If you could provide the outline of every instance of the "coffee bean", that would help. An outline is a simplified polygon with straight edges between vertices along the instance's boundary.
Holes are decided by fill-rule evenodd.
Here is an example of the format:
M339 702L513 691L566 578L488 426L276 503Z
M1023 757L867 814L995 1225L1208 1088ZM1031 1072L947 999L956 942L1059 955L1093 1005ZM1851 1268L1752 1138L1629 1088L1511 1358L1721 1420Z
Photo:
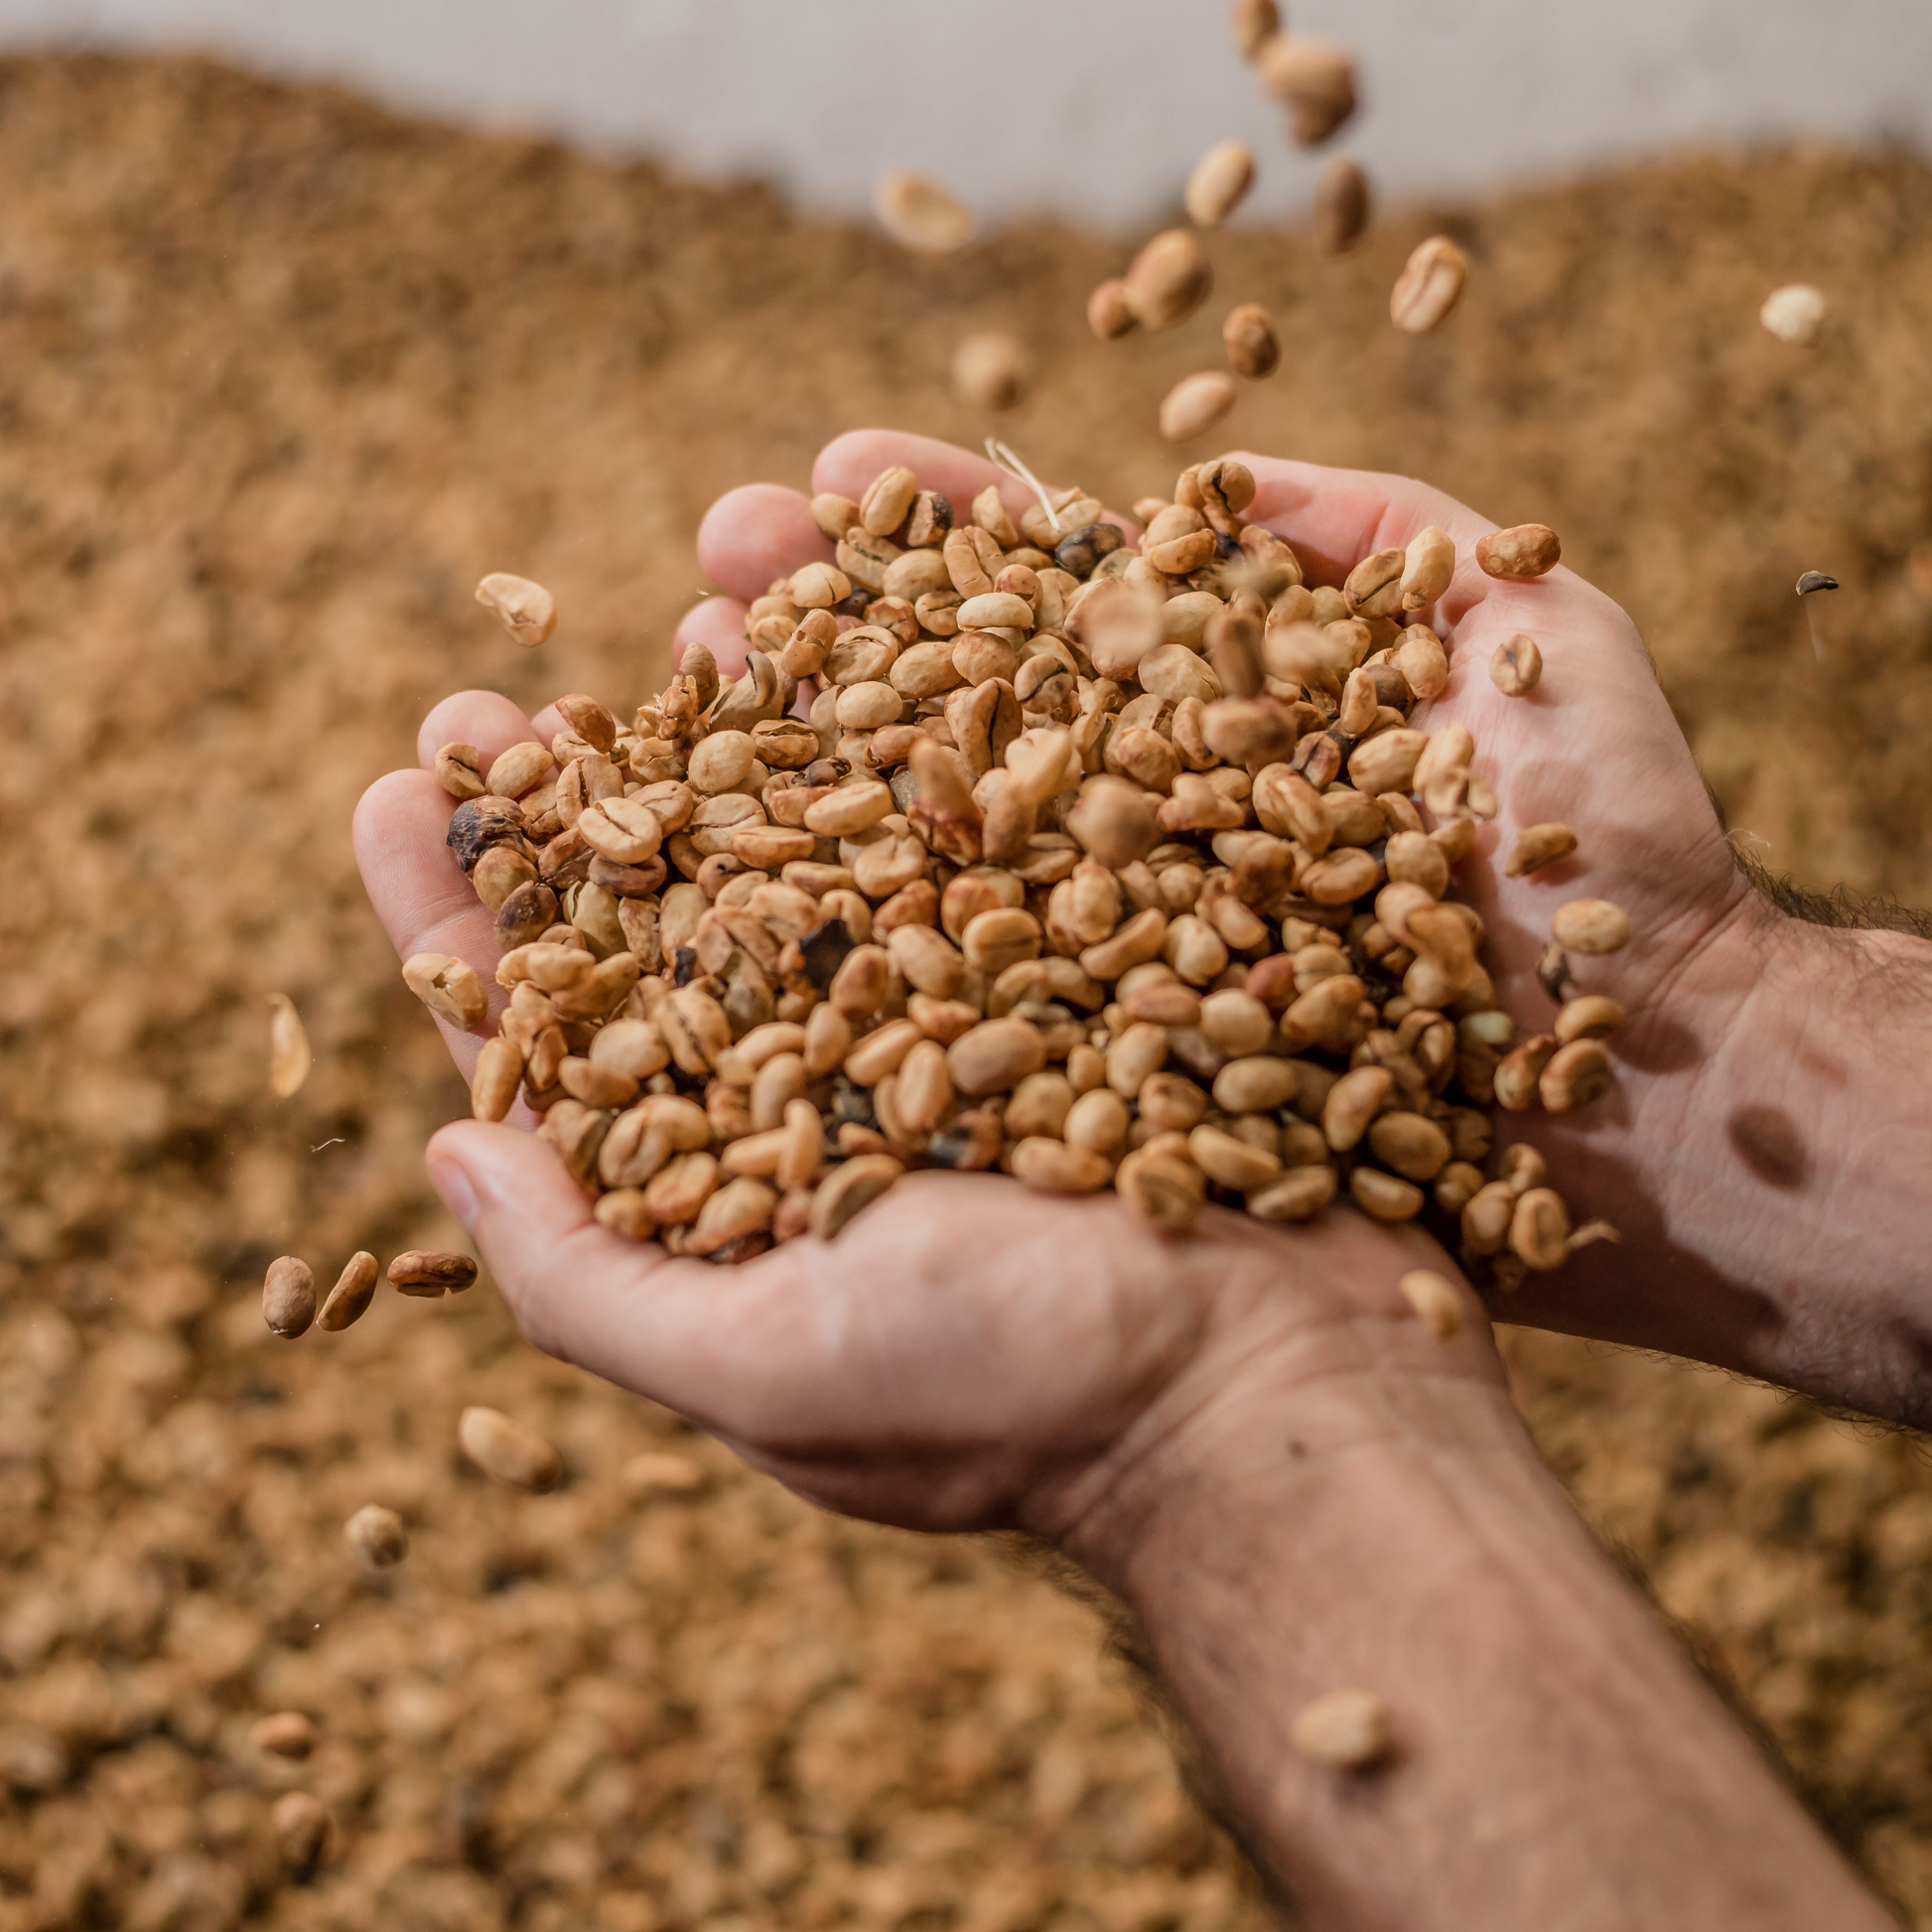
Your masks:
M314 1277L308 1265L298 1258L284 1256L271 1263L265 1279L262 1302L264 1320L274 1333L286 1339L297 1338L308 1330L316 1316L316 1291Z
M563 1464L555 1449L536 1433L493 1408L473 1406L463 1409L458 1422L458 1443L467 1458L485 1473L511 1485L533 1491L547 1491L561 1479Z
M1297 1750L1317 1763L1343 1769L1363 1769L1386 1755L1392 1742L1388 1713L1381 1699L1370 1691L1351 1689L1328 1693L1303 1708L1292 1724L1291 1738Z
M390 1568L406 1556L408 1548L407 1531L400 1516L383 1505L369 1504L357 1510L345 1525L345 1535L351 1549L360 1560L374 1568Z
M1390 314L1397 327L1412 335L1429 334L1442 327L1459 302L1467 280L1468 260L1461 250L1445 236L1433 236L1420 243L1409 257L1391 295Z
M965 246L972 236L975 224L970 213L950 193L924 176L900 170L882 177L875 191L874 207L888 232L909 248L928 253L952 253Z
M556 603L548 591L530 580L503 573L490 573L478 584L476 600L494 613L512 638L520 644L533 647L547 641L557 626Z

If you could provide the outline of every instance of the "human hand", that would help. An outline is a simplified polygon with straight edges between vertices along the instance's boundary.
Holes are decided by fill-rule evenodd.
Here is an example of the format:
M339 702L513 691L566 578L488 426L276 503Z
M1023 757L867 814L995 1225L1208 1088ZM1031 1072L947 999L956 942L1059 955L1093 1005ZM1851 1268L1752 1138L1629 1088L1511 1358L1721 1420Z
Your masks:
M1932 1287L1919 1240L1932 1141L1915 1071L1932 1045L1932 945L1892 931L1830 930L1788 915L1755 891L1734 858L1633 622L1607 598L1564 567L1524 584L1487 579L1474 564L1474 541L1495 526L1440 492L1408 480L1246 456L1259 482L1250 512L1293 544L1312 578L1335 582L1353 560L1439 524L1455 539L1457 572L1432 617L1452 647L1449 688L1423 716L1432 731L1452 718L1469 726L1500 808L1457 883L1484 917L1499 1001L1524 1035L1548 1031L1555 1009L1534 971L1556 907L1571 897L1609 898L1628 913L1635 937L1612 957L1569 959L1576 990L1613 995L1630 1018L1606 1043L1619 1075L1610 1093L1579 1113L1498 1115L1498 1140L1525 1139L1547 1156L1553 1184L1584 1214L1608 1218L1623 1240L1582 1250L1557 1274L1532 1276L1493 1311L1506 1318L1668 1351L1741 1370L1882 1416L1923 1422L1932 1412L1921 1367L1932 1344ZM1571 825L1581 841L1572 857L1523 879L1502 870L1520 829L1553 819ZM1496 645L1520 630L1536 638L1547 668L1528 697L1506 697L1486 675Z
M1070 1537L1130 1464L1142 1474L1267 1388L1279 1391L1309 1440L1352 1441L1408 1426L1418 1388L1456 1389L1484 1410L1507 1402L1486 1325L1473 1319L1446 1346L1414 1319L1395 1285L1410 1267L1455 1270L1418 1229L1388 1230L1346 1211L1288 1235L1211 1208L1188 1238L1163 1240L1106 1197L1078 1200L1036 1195L1000 1176L911 1174L828 1244L801 1238L737 1269L669 1258L601 1227L550 1146L510 1127L461 1121L436 1135L428 1154L431 1178L474 1235L526 1333L538 1344L681 1411L809 1498L855 1514L933 1530L1019 1525L1055 1539ZM422 769L393 773L371 786L357 813L354 842L371 897L402 957L426 949L467 957L489 983L496 955L489 918L443 846L451 803L428 770L442 743L471 742L488 761L509 746L562 728L553 710L530 721L498 695L472 691L436 707L418 739ZM729 592L757 596L781 565L828 552L798 495L762 486L728 497L700 537L702 563ZM687 621L731 668L744 608L720 597ZM948 451L936 484L969 497L995 473L979 460ZM466 1075L482 1042L444 1028Z
M1875 1922L1854 1887L1584 1533L1515 1422L1485 1325L1471 1321L1446 1345L1410 1316L1394 1283L1409 1266L1448 1266L1419 1229L1376 1227L1343 1208L1287 1233L1209 1208L1193 1236L1169 1243L1128 1221L1111 1198L1045 1198L989 1175L910 1175L829 1244L797 1239L740 1269L666 1258L602 1228L549 1146L515 1130L463 1121L431 1142L431 1177L477 1239L527 1333L542 1345L682 1410L807 1497L856 1514L932 1530L1019 1525L1069 1548L1139 1611L1177 1706L1195 1721L1257 1857L1310 1900L1311 1923L1532 1923L1599 1901L1605 1923L1650 1923L1663 1907L1768 1922ZM1585 587L1557 578L1529 623L1457 580L1441 611L1462 655L1442 707L1469 720L1502 803L1501 833L1541 815L1622 825L1615 788L1571 789L1555 814L1495 755L1535 756L1534 707L1494 717L1470 652L1521 624L1603 705L1669 727L1626 621ZM490 922L442 847L450 804L426 769L379 780L357 811L357 857L399 953L431 948L492 964ZM1262 503L1320 577L1399 537L1389 519L1453 523L1417 485L1258 461ZM1714 824L1654 897L1607 891L1588 846L1577 864L1672 949L1615 983L1675 1016L1734 927ZM726 497L700 540L705 565L730 592L755 597L781 566L827 552L794 493L761 488ZM1360 1783L1300 1756L1289 1721L1311 1698L1348 1683L1373 1685L1395 1711L1394 1776ZM818 484L850 494L897 459L958 498L988 480L976 458L875 436L840 439L821 461ZM1533 889L1483 880L1475 890L1501 952L1501 988L1527 1026L1542 1018L1524 977L1545 923ZM475 692L443 704L423 726L423 765L452 738L494 754L562 723ZM1466 1831L1466 1792L1475 1787L1542 1857L1499 1861ZM686 621L733 668L743 610L719 598ZM1674 806L1704 805L1686 757L1659 756L1647 778ZM1660 849L1656 816L1632 807L1618 863L1636 870ZM467 1071L479 1042L451 1037Z
M1583 1250L1555 1275L1533 1275L1497 1309L1511 1319L1704 1358L1892 1417L1926 1414L1911 1334L1932 1342L1932 1285L1912 1279L1910 1227L1932 1144L1906 1070L1923 1057L1925 998L1898 992L1932 986L1932 947L1894 934L1827 931L1776 911L1741 874L1632 621L1609 599L1563 566L1532 582L1493 581L1473 561L1489 520L1419 482L1238 453L1259 483L1247 514L1294 545L1311 582L1339 583L1355 561L1439 524L1454 539L1457 571L1428 620L1451 646L1449 683L1420 721L1467 724L1500 807L1457 883L1485 919L1498 998L1524 1037L1548 1031L1557 1009L1534 972L1557 907L1570 898L1607 897L1630 915L1633 943L1610 958L1570 957L1572 986L1616 997L1629 1021L1607 1043L1618 1077L1612 1092L1576 1114L1498 1114L1499 1140L1534 1144L1580 1216L1607 1218L1623 1239ZM744 560L735 588L754 596L789 560L830 554L799 494L760 484L726 494L706 519L705 548ZM840 437L820 455L812 486L856 496L883 467L901 461L962 502L998 474L980 458L922 439L870 430ZM1556 819L1581 839L1571 858L1515 880L1502 869L1521 829ZM1528 697L1505 697L1487 675L1495 647L1521 630L1535 637L1547 668ZM679 640L702 637L729 670L742 661L742 606L719 598L688 616ZM1816 1026L1822 991L1835 1017L1828 1035ZM1023 486L1000 479L1011 506L1026 502Z
M1451 646L1449 686L1421 716L1431 729L1455 719L1476 738L1476 767L1496 789L1500 813L1457 878L1489 927L1488 961L1520 1038L1548 1031L1557 1010L1534 973L1556 906L1574 897L1609 897L1631 916L1634 942L1612 958L1571 961L1578 988L1613 992L1631 1018L1609 1044L1622 1076L1616 1090L1577 1115L1499 1115L1499 1138L1532 1141L1552 1163L1554 1183L1583 1215L1606 1218L1625 1235L1625 1248L1583 1250L1558 1276L1533 1278L1508 1303L1511 1317L1682 1348L1677 1326L1662 1340L1651 1310L1627 1292L1632 1260L1656 1238L1674 1180L1680 1124L1704 1116L1711 1056L1750 985L1752 936L1765 911L1740 875L1632 622L1613 603L1567 568L1528 583L1497 582L1478 570L1473 549L1494 524L1420 483L1237 453L1259 485L1245 518L1271 526L1295 547L1310 582L1339 584L1357 560L1439 524L1454 539L1457 570L1445 597L1416 618L1433 623ZM709 513L700 547L708 562L743 566L730 587L755 596L789 559L831 554L798 493L760 484L728 492ZM960 503L995 480L1019 508L1028 492L981 458L922 439L867 430L838 438L818 459L812 487L856 497L885 467L901 462ZM1582 841L1574 856L1524 879L1506 879L1502 868L1520 828L1554 820L1571 824ZM717 598L688 615L678 642L702 639L728 671L743 664L743 604ZM1495 647L1520 630L1535 636L1548 668L1528 697L1506 697L1487 675ZM1726 1334L1712 1333L1704 1351L1723 1360ZM1682 1194L1667 1211L1682 1223ZM1715 1119L1699 1129L1723 1140Z

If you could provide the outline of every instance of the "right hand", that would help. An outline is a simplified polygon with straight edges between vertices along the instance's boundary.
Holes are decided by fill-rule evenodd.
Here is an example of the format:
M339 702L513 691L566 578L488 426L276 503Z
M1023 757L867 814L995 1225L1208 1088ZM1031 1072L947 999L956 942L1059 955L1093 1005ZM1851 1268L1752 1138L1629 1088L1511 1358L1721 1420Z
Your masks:
M1571 897L1607 897L1630 915L1634 942L1610 958L1570 957L1576 989L1612 994L1630 1017L1608 1043L1619 1081L1606 1096L1574 1115L1498 1114L1499 1145L1522 1139L1540 1148L1577 1219L1608 1219L1623 1241L1584 1249L1554 1276L1533 1276L1498 1309L1511 1319L1692 1355L1858 1400L1782 1339L1764 1340L1763 1281L1782 1261L1761 1175L1738 1147L1738 1119L1758 1116L1751 1094L1766 953L1813 947L1815 934L1772 910L1743 878L1632 621L1611 600L1563 566L1530 583L1491 580L1475 564L1475 541L1498 526L1443 493L1411 480L1237 453L1259 483L1247 516L1280 532L1298 552L1309 582L1338 584L1357 560L1439 524L1456 543L1457 572L1441 602L1421 614L1450 645L1450 683L1418 722L1467 724L1500 808L1457 880L1484 919L1498 997L1523 1037L1549 1030L1556 1009L1534 974L1556 908ZM707 516L699 545L707 569L741 599L757 596L782 567L831 553L799 492L757 484L727 493ZM812 487L858 497L881 469L901 462L962 503L996 475L983 459L939 443L881 430L838 437L818 458ZM1507 879L1501 870L1521 828L1553 819L1571 825L1581 840L1574 856L1529 878ZM744 605L727 596L697 607L680 626L679 643L702 637L727 671L742 665ZM1493 650L1516 631L1529 631L1545 655L1545 676L1528 697L1506 698L1487 676ZM1015 509L1026 492L1003 479Z

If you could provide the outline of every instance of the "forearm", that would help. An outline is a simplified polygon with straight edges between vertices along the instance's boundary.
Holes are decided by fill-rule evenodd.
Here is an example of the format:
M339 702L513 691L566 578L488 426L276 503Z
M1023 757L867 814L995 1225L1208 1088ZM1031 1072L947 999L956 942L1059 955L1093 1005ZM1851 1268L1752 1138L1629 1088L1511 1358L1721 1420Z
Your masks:
M1932 1418L1932 943L1891 932L1824 930L1755 903L1749 916L1695 965L1657 1029L1635 1014L1623 1043L1628 1111L1623 1121L1537 1124L1531 1134L1550 1154L1554 1173L1584 1213L1606 1215L1623 1233L1622 1246L1585 1250L1559 1275L1531 1280L1503 1312L1542 1324L1668 1351L1745 1371L1873 1414L1922 1425Z
M1875 1927L1889 1922L1726 1716L1645 1605L1609 1566L1534 1455L1501 1391L1423 1373L1275 1395L1264 1383L1238 1402L1218 1402L1083 1521L1074 1549L1139 1616L1167 1695L1194 1730L1249 1848L1318 1927L1646 1928L1660 1924ZM1308 1760L1291 1745L1293 1719L1312 1698L1343 1687L1371 1690L1387 1704L1394 1747L1378 1768L1351 1772Z

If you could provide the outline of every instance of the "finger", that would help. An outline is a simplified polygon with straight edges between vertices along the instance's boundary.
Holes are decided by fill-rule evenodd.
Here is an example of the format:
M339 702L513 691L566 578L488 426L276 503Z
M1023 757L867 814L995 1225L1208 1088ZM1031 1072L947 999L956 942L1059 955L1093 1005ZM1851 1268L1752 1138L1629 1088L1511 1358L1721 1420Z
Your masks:
M498 953L491 913L478 898L445 842L453 802L428 772L399 770L371 783L356 807L351 831L352 847L370 899L401 960L420 952L439 952L463 958L478 970L490 994L490 1010L479 1035L463 1034L439 1018L436 1022L467 1080L485 1036L492 1031L505 998L492 980Z
M766 594L774 577L788 576L807 562L833 560L834 547L812 520L807 499L794 489L760 483L732 489L716 500L706 512L697 539L698 557L703 570L732 596L748 601Z
M1442 614L1451 624L1496 588L1474 561L1475 542L1499 527L1450 496L1413 479L1388 474L1351 471L1234 451L1256 478L1257 494L1245 514L1281 534L1295 549L1311 579L1339 585L1356 563L1382 549L1407 546L1425 527L1442 527L1456 545L1456 568L1449 589L1438 603Z
M897 465L912 469L922 487L937 490L951 501L955 523L967 521L972 500L990 483L997 485L1010 516L1016 521L1039 500L1034 489L987 459L937 440L896 431L862 429L838 437L821 452L814 469L814 487L858 499L882 471ZM1107 509L1102 516L1134 536L1139 528L1132 518Z
M709 1424L753 1421L766 1373L811 1356L813 1311L807 1299L788 1293L793 1277L782 1250L747 1268L720 1270L695 1261L670 1261L657 1246L633 1242L600 1225L552 1147L528 1134L478 1122L455 1122L437 1132L425 1153L430 1181L476 1241L525 1335L537 1346Z
M417 748L420 765L432 769L437 753L447 744L460 743L474 746L479 751L482 767L485 772L498 756L513 745L530 741L534 736L532 724L509 698L491 690L478 689L456 693L437 704L426 717L419 731Z
M745 669L748 641L744 628L748 606L735 598L712 598L692 608L680 621L673 641L672 666L680 664L686 647L693 642L701 642L712 654L722 675L741 676Z

